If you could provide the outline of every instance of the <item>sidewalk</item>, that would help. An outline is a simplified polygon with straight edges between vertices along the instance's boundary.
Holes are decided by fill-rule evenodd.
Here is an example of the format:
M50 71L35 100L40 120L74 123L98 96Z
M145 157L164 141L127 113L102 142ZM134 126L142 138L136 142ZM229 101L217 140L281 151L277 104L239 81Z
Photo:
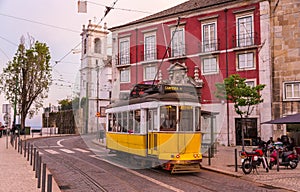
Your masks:
M30 161L27 161L27 154L24 158L24 150L22 154L18 153L18 150L10 144L10 136L3 135L0 139L0 192L40 192L42 188L37 188L38 181L35 177L35 170L34 172L31 164L30 166ZM53 177L52 178L52 192L58 192L60 191ZM21 136L21 139L24 140L24 136ZM26 136L27 138L31 138L31 136ZM47 170L46 177L49 173ZM46 192L47 190L47 182L46 184Z
M284 166L280 166L279 173L275 167L267 173L262 167L258 169L258 173L252 173L245 175L240 167L241 167L241 159L239 156L239 151L241 151L241 147L237 147L217 146L217 151L214 157L210 159L211 161L211 165L209 165L209 159L204 155L203 161L201 165L202 169L212 170L213 171L241 178L247 180L263 184L269 189L281 188L293 191L300 191L300 165L295 169L289 169L291 168L286 169ZM236 173L235 169L235 149L237 149L237 159L238 169ZM252 147L245 147L245 151L251 151L254 146Z

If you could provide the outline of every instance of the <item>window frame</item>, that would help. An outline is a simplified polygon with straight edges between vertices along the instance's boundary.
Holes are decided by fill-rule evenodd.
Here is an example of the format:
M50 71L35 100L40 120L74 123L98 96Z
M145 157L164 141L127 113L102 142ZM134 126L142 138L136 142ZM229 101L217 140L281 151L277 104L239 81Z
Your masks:
M130 68L122 68L124 69L120 69L120 83L129 83L131 81L130 74ZM124 80L122 80L122 77L125 77L123 76L122 75L122 71L124 74L124 72L128 72L128 78Z
M130 38L128 37L124 38L123 38L119 40L119 65L123 65L130 64ZM124 44L124 49L123 47Z
M206 52L217 51L218 47L217 46L217 21L209 21L201 23L201 30L202 36L201 34L202 42L202 52ZM209 35L208 44L206 44L210 47L206 49L205 46L206 48L205 40L206 42L204 28L205 26L209 26L212 25L214 26L214 38L212 39L210 35L211 35L210 29L209 31Z
M298 101L300 100L300 81L292 81L288 82L284 82L283 85L283 100L286 101ZM291 85L291 90L292 96L288 97L287 94L287 85ZM296 84L298 86L298 94L299 96L295 96L295 89L296 89L295 86Z
M145 65L144 68L143 73L144 79L143 77L144 81L154 80L155 76L157 72L157 68L156 65ZM147 74L147 69L149 68L154 68L155 69L153 74L152 75L151 77L151 72L150 74L150 78Z
M216 56L214 57L203 57L201 60L201 73L204 75L218 74L219 72L218 57ZM211 70L207 72L205 72L204 63L205 65L205 60L212 60L210 59L215 59L215 64L216 70L214 71ZM212 68L211 66L210 68Z
M173 37L172 41L171 42L171 57L179 57L184 56L186 55L185 51L186 53L185 46L185 30L184 26L180 26L176 28L171 28L171 38ZM178 40L176 40L177 36L177 35L181 30L182 32L182 42L179 41L179 37ZM179 51L175 52L178 54L175 54L174 50L178 50L178 49L175 49L174 46L175 41L176 41L178 42L176 43L181 45L177 46L178 48L179 46ZM175 29L177 29L175 35L174 33L174 38L173 35L174 31L175 33Z
M256 52L254 51L249 51L247 52L238 52L236 55L236 61L237 71L252 70L256 69ZM248 63L248 56L247 57L244 62L246 64L245 67L241 67L241 63L240 58L241 55L248 55L251 54L252 54L252 66L249 66Z
M250 46L254 45L254 18L253 13L245 13L247 14L237 15L236 20L236 40L236 46L239 47L243 47ZM242 31L244 31L242 34L240 29L242 29L241 26L240 20L244 19L248 19L246 18L251 18L250 28L252 29L247 29L244 24L244 28L246 28ZM248 34L247 30L251 30L250 33L250 35L248 38L247 32ZM248 40L250 40L250 43L248 43Z
M157 43L156 40L156 32L150 32L152 33L148 33L144 34L144 61L152 61L157 59L156 48ZM153 42L150 43L150 46L147 42L148 37L149 38L153 38ZM147 54L147 51L151 52L149 53L151 54ZM150 55L149 57L147 56ZM151 44L152 43L154 44Z

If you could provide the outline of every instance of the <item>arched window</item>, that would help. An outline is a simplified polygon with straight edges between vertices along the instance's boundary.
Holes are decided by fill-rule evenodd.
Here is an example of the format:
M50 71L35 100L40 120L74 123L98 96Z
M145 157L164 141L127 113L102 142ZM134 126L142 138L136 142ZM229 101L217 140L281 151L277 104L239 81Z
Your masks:
M84 42L83 48L84 50L84 54L86 54L87 48L87 39L85 37Z
M94 52L97 53L101 53L101 40L98 38L97 37L94 41Z

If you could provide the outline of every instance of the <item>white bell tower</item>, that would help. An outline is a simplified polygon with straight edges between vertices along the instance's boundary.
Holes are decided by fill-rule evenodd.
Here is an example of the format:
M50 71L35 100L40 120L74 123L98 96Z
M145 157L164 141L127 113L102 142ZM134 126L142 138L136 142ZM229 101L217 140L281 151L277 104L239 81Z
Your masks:
M109 100L109 96L110 90L106 89L107 93L103 93L102 86L109 87L110 81L111 62L107 55L107 37L108 33L107 27L105 22L103 28L99 25L93 24L90 19L87 28L83 24L82 34L81 32L82 42L81 56L80 79L80 96L81 104L83 104L83 115L82 128L81 133L94 133L99 131L103 123L105 123L105 118L96 115L101 111L101 106L107 106L110 102L101 102L101 100Z

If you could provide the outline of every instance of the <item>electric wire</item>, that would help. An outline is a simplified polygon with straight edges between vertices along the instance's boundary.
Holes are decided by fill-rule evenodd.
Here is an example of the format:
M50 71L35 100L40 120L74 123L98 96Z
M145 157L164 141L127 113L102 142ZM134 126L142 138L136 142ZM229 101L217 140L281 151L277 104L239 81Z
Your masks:
M95 26L92 30L92 33L96 28L97 26L101 24L101 23L110 11L110 10L114 8L115 4L119 1L117 0L115 0L110 7L106 7L106 10L104 15L100 20ZM79 42L76 46L63 56L60 60L54 62L56 63L52 66L53 68L65 58L71 53L80 45L81 45L81 42Z
M113 9L127 11L137 12L151 14L151 12L144 11L132 9L121 8L115 7L116 8L111 8ZM103 4L92 2L94 1L86 1L89 3L97 5L104 7L110 7L108 6Z
M46 26L49 27L50 27L54 28L68 31L73 32L78 34L79 33L81 32L79 31L78 31L71 29L66 28L53 25L44 23L37 21L36 21L29 19L18 17L14 16L1 13L0 14L1 15L7 17L9 17L15 19L24 21L33 23Z

